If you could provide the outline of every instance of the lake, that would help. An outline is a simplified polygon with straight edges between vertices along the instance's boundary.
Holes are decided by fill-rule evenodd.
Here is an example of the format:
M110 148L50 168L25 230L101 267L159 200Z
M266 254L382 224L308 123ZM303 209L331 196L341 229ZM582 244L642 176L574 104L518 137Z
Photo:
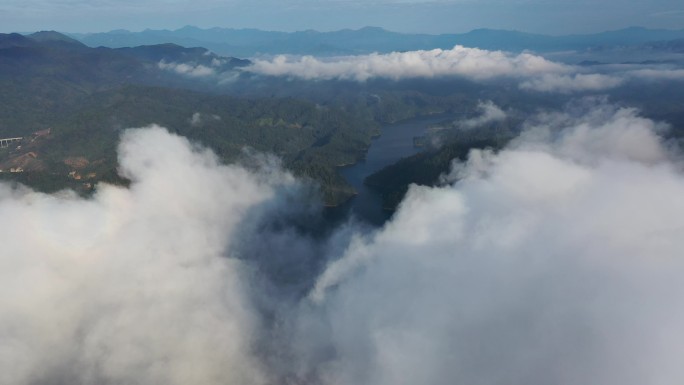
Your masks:
M382 209L382 198L378 193L364 185L363 181L368 176L385 167L395 163L402 158L417 154L421 149L413 147L413 137L424 135L427 131L429 126L450 119L456 119L456 114L436 114L407 120L392 124L386 125L381 128L381 135L373 140L367 153L365 159L353 165L339 168L340 174L357 190L358 194L348 202L338 207L334 208L335 216L342 215L346 216L350 214L373 225L380 226L391 217L393 212Z

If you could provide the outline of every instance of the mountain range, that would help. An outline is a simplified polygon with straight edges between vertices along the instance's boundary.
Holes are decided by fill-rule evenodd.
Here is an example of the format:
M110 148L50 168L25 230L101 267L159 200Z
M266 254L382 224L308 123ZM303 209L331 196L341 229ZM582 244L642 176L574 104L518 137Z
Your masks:
M139 32L116 30L104 33L74 34L69 35L91 47L104 46L114 48L170 43L188 47L205 47L218 54L242 57L279 54L343 55L439 48L452 48L455 44L486 49L514 51L530 50L541 52L573 50L577 51L609 47L626 47L684 39L684 30L650 29L635 27L593 34L553 36L515 31L490 29L477 29L466 33L433 35L427 34L406 34L389 31L376 27L366 27L356 30L347 29L329 32L320 32L312 30L293 32L266 31L255 29L210 28L204 29L192 26L187 26L174 30L155 30L149 29Z
M540 108L554 110L568 102L575 95L526 92L506 82L481 83L462 78L349 81L307 81L275 76L262 76L238 69L252 63L248 60L219 55L212 49L197 47L199 39L213 36L217 45L221 34L243 34L242 41L255 38L254 45L277 47L277 41L268 40L271 33L282 37L279 50L290 50L288 41L298 39L302 53L324 47L323 37L338 46L329 45L328 53L345 47L356 52L377 48L392 35L397 39L385 48L397 50L400 45L415 44L415 48L430 48L430 40L447 36L403 35L374 28L323 33L312 31L288 34L249 30L203 30L191 27L181 29L196 39L184 42L160 36L162 44L148 41L121 43L122 47L90 47L83 36L69 36L50 30L27 35L0 33L0 138L25 137L24 142L11 148L0 148L0 169L22 169L26 172L0 175L48 191L65 187L87 189L101 180L126 183L116 179L116 142L126 127L140 127L156 123L213 149L227 163L241 157L243 147L277 155L294 174L318 182L326 204L337 205L352 196L355 190L337 173L337 168L362 159L379 125L424 115L458 111L474 113L480 100L490 100L505 110L528 114ZM610 92L612 96L642 110L645 116L670 123L675 136L684 138L684 116L681 109L682 91L677 82L626 85ZM632 46L640 60L654 60L654 52L682 52L684 39L675 39L683 32L633 29L600 34L589 53ZM448 167L446 159L471 145L462 141L444 146L448 151L406 163L382 175L392 178L398 174L410 176L388 185L387 197L400 197L409 182L422 182L412 177L427 173L406 173L406 169L433 170L436 176ZM561 47L560 38L503 31L478 30L468 34L511 49L517 44L529 47L556 39L555 48ZM118 31L114 35L153 36L153 32L135 33ZM194 76L193 71L214 71L212 76ZM85 181L69 175L97 175ZM577 42L588 37L575 36L575 47L583 47ZM330 40L336 33L345 36L337 41ZM585 65L598 63L593 55ZM566 48L573 40L566 36ZM309 43L300 40L309 35ZM223 74L231 76L225 83Z
M115 149L122 131L127 128L159 124L194 141L209 146L225 161L234 161L242 156L244 148L278 155L286 168L301 177L313 180L321 186L323 198L327 204L338 204L353 195L353 190L335 171L337 165L353 163L360 159L369 145L375 125L370 119L333 106L323 107L312 102L290 98L243 98L217 93L214 84L164 67L164 63L190 63L197 68L222 71L248 64L245 60L218 56L203 48L187 48L171 44L112 49L104 47L91 48L65 35L51 31L28 35L0 33L0 138L24 138L18 142L0 147L0 179L11 179L47 192L67 187L87 193L97 182L127 183L117 177Z

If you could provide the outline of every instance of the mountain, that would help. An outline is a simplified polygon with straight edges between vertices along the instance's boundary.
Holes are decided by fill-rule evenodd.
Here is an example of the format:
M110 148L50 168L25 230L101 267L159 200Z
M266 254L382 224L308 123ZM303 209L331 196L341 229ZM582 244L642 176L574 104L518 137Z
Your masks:
M248 65L250 61L229 57L222 57L210 52L204 48L187 48L173 44L168 44L116 49L103 47L91 48L65 35L52 31L23 36L19 34L0 34L0 81L22 81L26 84L32 84L32 91L39 94L46 90L60 90L67 94L92 92L126 84L142 84L154 86L164 86L185 87L193 89L206 89L209 85L190 78L172 67L163 69L162 63L178 63L194 68L200 66L207 71L229 71L242 66ZM59 99L52 102L59 104Z
M592 42L596 45L613 46L634 46L652 42L672 40L684 38L684 30L649 29L641 27L630 27L620 30L610 31L589 35L571 35L562 38L571 41L576 41L582 44L588 44Z
M17 47L28 47L33 46L37 44L35 40L29 38L17 33L11 33L9 34L0 34L0 49L3 49Z
M133 47L126 47L114 49L119 53L138 59L155 63L165 62L188 63L192 63L195 65L202 65L213 68L220 71L225 71L249 65L251 61L232 57L221 57L202 47L196 47L186 48L176 44L170 43L164 44L148 45Z
M104 33L76 34L71 35L90 47L105 46L115 48L166 43L172 43L187 47L202 46L220 54L244 57L278 54L344 55L440 48L450 48L457 44L488 49L515 51L530 50L545 52L569 50L585 50L597 47L630 46L684 38L684 30L658 30L635 27L593 34L580 35L552 36L505 30L477 29L467 33L434 35L424 34L406 34L389 31L376 27L366 27L356 30L347 29L329 32L321 32L310 30L289 33L251 29L213 28L207 29L188 26L175 30L146 30L139 32L119 30Z
M68 36L55 31L41 31L32 34L28 36L31 40L41 43L53 43L62 44L67 46L80 47L85 47L85 45L77 40L72 38Z
M354 163L362 158L380 124L422 115L474 110L481 100L489 100L507 110L532 113L538 109L555 110L575 95L525 92L507 82L483 83L460 78L390 80L373 78L365 82L336 80L319 81L252 75L238 69L251 61L218 55L206 48L169 43L116 48L86 46L56 32L42 32L31 35L0 34L0 138L23 137L28 141L13 148L0 149L0 169L22 168L26 172L20 175L0 175L49 190L76 182L76 187L104 180L116 180L114 147L123 129L157 123L210 147L226 161L236 160L244 147L278 155L287 169L320 183L326 204L338 204L355 193L336 171L338 166ZM296 39L302 51L314 47L368 49L390 39L392 44L419 47L436 37L429 35L404 35L371 27L358 30L345 30L328 33L305 31L290 34L273 32L283 40L279 44L287 49L288 39ZM672 123L677 132L684 132L684 117L681 113L681 92L676 83L660 82L650 88L636 84L619 88L611 93L626 92L616 99L630 101L647 115ZM462 40L482 46L488 44L553 46L555 37L490 30L476 30L462 36ZM385 176L405 175L396 186L383 182L379 183L393 188L387 195L395 196L424 169L443 173L445 155L435 155L387 172ZM204 30L189 26L181 31L194 40L218 33L238 33L264 44L269 32L250 30ZM71 172L87 175L96 174L97 178L83 182L67 177ZM607 40L618 41L618 32L603 36ZM448 35L440 35L443 44L453 44ZM669 40L668 49L677 50L677 40ZM624 33L633 39L637 30ZM120 36L136 34L117 30Z
M245 60L218 56L203 48L186 48L172 44L115 49L102 47L91 48L58 33L50 32L26 36L0 33L0 138L24 137L21 141L0 149L0 170L22 169L20 173L0 172L0 178L17 181L45 191L53 191L68 187L83 192L90 191L98 181L126 183L117 176L115 149L122 131L127 128L158 124L211 148L227 162L239 159L246 147L280 156L285 167L297 175L317 182L326 203L332 205L345 201L354 194L353 190L336 172L336 165L354 163L360 159L368 147L376 125L369 117L333 106L323 107L313 102L288 98L241 98L218 94L215 82L187 74L188 68L203 71L224 71L248 64Z

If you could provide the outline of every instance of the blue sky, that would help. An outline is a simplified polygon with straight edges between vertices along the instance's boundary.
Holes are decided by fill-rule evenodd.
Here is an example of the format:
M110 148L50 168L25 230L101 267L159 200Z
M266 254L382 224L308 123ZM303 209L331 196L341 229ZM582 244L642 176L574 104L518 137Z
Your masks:
M188 25L211 27L255 28L288 31L314 29L323 31L368 26L378 26L399 32L456 33L484 27L553 34L588 33L633 26L675 29L684 28L684 3L678 0L479 0L251 0L0 0L0 32L47 30L52 29L67 32L96 32L122 28L136 31L147 28L158 29L173 29Z

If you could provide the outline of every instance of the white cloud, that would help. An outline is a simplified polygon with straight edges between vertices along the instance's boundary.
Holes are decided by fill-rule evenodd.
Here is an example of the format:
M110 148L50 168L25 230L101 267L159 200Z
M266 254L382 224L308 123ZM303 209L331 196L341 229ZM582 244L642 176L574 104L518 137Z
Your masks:
M311 80L319 80L341 79L363 81L375 77L394 79L417 77L431 78L445 76L462 76L479 80L490 79L505 76L532 76L538 73L566 73L570 67L527 53L514 55L499 51L490 51L460 46L456 46L452 49L446 50L439 49L364 55L333 58L324 60L310 56L298 57L277 56L272 60L255 59L250 67L246 67L246 71L275 76L288 76Z
M670 127L666 124L657 122L638 116L638 111L632 108L618 108L606 103L605 98L588 98L576 103L572 112L549 113L541 114L537 119L529 123L526 131L513 143L522 148L539 149L566 157L577 163L594 164L610 159L648 164L666 163L672 157L671 150L662 144L659 136Z
M684 227L684 177L656 133L658 124L639 117L634 111L602 105L572 112L539 116L527 136L499 153L475 151L459 174L463 179L449 186L431 188L413 186L393 219L377 235L350 245L344 257L331 264L310 294L328 326L327 340L336 353L327 360L312 360L324 383L421 384L566 384L591 383L633 385L648 383L678 383L684 380L684 372L677 358L684 354L684 311L678 306L684 293L681 231Z
M624 80L622 78L603 74L585 74L578 73L574 74L542 74L538 77L533 77L521 83L520 88L525 89L546 92L550 92L569 93L587 91L601 91L615 88L623 84Z
M199 112L195 112L188 121L192 127L199 127L210 121L220 121L221 119L220 115L210 114L204 114Z
M191 126L195 127L200 126L202 122L201 113L197 112L195 112L190 119L190 122Z
M481 102L478 103L477 109L481 114L473 118L458 122L459 126L466 129L471 129L489 123L502 121L506 119L507 113L491 101Z
M0 185L0 230L4 235L4 249L0 256L0 368L3 384L65 383L208 384L260 384L263 380L258 363L252 356L253 333L257 330L259 322L246 295L244 266L230 256L226 235L236 230L248 209L271 197L274 191L269 183L238 167L221 166L213 154L193 147L185 140L156 127L126 132L119 148L121 172L132 180L130 189L100 185L94 198L85 200L72 194L45 195L22 189L15 190L6 184Z
M207 77L216 75L216 71L210 67L205 66L200 64L188 63L183 63L167 62L163 60L158 63L158 67L163 70L174 72L178 74L187 76L192 77Z
M600 72L589 72L595 69L558 63L530 53L512 54L506 52L456 46L448 50L437 49L326 58L310 56L292 56L280 55L270 59L252 59L251 66L219 73L215 68L189 63L175 63L159 62L159 68L187 76L200 78L215 77L219 84L233 82L242 71L271 76L282 76L307 80L346 80L363 82L373 78L393 79L460 77L479 82L485 82L503 79L511 79L518 82L520 89L537 92L569 94L580 93L594 93L612 90L634 80L670 80L675 81L684 79L684 70L659 66L638 66L635 70L633 65L612 65L600 66ZM212 66L216 66L218 61L214 60Z
M627 72L627 76L633 78L649 80L670 80L679 81L684 80L684 69L666 69L650 68L641 69Z
M310 218L306 190L269 157L255 158L259 167L223 166L212 153L156 127L126 132L119 150L121 172L133 182L129 188L101 185L93 198L85 199L69 193L46 195L0 183L0 232L4 233L0 265L0 377L3 383L25 385L38 383L235 384L296 383L345 384L582 384L598 383L607 385L678 384L684 380L680 357L684 354L683 280L684 179L678 157L657 135L663 127L632 110L613 107L598 98L559 111L529 118L524 135L500 152L473 150L468 161L455 168L459 181L439 187L412 187L393 219L375 233L349 223L324 240L302 236L303 222L288 228L288 218ZM319 275L316 265L334 259Z
M508 78L518 80L522 89L541 92L573 93L602 91L616 88L625 82L624 74L610 74L586 73L587 69L554 62L530 53L513 54L500 51L493 51L457 46L449 50L410 51L331 58L318 58L311 56L296 57L280 55L271 60L255 59L252 65L243 70L271 76L285 76L311 80L329 80L334 79L364 81L373 78L386 78L396 80L408 78L435 78L451 76L458 76L477 81L486 81L495 79ZM676 72L641 73L639 76L679 77L680 73Z

